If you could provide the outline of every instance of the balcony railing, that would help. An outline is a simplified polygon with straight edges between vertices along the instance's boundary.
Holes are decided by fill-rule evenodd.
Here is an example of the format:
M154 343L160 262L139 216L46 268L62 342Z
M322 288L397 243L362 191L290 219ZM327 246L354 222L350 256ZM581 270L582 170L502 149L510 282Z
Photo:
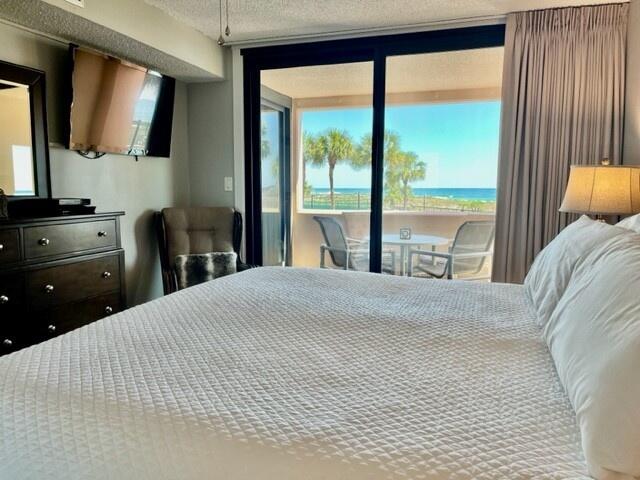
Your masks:
M405 201L386 197L384 201L384 211L430 212L435 211L450 212L495 214L495 201L473 200L436 197L425 195L419 196L413 195ZM313 193L304 195L303 208L314 210L371 210L371 195L367 193L356 192L352 193L334 193L334 207L332 208L329 194L323 193L319 194Z

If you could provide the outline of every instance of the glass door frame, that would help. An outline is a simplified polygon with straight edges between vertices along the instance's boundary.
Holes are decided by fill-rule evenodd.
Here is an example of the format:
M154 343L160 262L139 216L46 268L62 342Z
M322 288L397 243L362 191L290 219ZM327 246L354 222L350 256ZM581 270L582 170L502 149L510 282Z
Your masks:
M474 49L504 46L505 24L492 25L383 36L260 47L242 49L243 63L244 112L246 251L248 264L262 265L261 192L261 153L260 146L261 70L323 65L330 65L359 62L373 62L373 100L371 204L370 227L370 271L381 273L384 169L384 151L383 147L386 81L386 57L393 56Z
M291 120L289 108L274 101L261 96L261 105L279 113L278 120L280 134L279 137L279 150L281 153L281 164L279 170L278 169L280 186L279 191L281 236L283 244L282 258L285 266L291 265L291 231L291 157L290 153L291 149Z

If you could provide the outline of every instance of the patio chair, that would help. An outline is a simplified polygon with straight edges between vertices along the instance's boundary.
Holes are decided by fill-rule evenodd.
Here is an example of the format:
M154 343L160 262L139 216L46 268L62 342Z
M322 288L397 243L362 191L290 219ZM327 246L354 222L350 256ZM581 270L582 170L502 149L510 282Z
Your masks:
M369 271L369 246L367 241L359 240L347 237L341 223L333 217L323 216L313 216L313 219L319 224L325 243L320 246L320 268L328 268L326 264L326 253L328 252L332 263L337 268L346 270ZM384 251L382 268L385 273L395 274L395 251Z
M409 253L409 276L413 276L417 272L436 278L464 278L477 280L482 279L488 279L487 275L481 276L486 263L493 253L493 244L495 233L495 223L491 221L467 221L459 227L448 252L441 252L412 249Z

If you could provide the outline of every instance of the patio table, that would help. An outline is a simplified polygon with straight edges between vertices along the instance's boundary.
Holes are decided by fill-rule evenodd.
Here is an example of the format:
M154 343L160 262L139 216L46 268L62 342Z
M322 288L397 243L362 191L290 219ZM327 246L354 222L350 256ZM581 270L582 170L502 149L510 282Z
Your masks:
M400 271L402 276L406 275L407 271L408 255L410 247L420 247L424 245L430 245L432 251L435 251L437 246L446 245L450 243L449 239L440 236L417 234L413 234L410 239L401 239L399 234L382 234L382 244L400 246L401 267Z

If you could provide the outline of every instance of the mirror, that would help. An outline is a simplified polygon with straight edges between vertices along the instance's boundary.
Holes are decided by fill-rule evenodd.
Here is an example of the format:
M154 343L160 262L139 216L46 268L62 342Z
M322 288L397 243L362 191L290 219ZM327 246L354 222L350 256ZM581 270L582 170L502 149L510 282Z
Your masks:
M45 72L0 61L0 187L9 198L42 197L49 197L48 146L45 107Z
M4 191L6 195L17 196L34 196L36 192L33 163L29 86L0 79L0 186Z

